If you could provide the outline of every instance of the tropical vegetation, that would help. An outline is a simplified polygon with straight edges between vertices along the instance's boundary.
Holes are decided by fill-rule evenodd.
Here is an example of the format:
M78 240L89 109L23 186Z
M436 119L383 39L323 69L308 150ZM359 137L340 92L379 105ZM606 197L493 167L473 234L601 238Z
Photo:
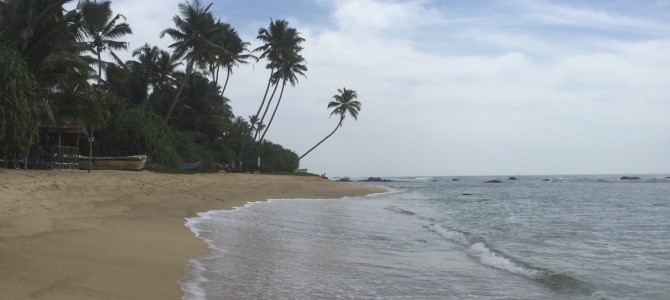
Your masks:
M173 25L156 34L159 38L169 38L173 41L166 50L147 44L131 51L132 59L123 62L121 52L129 50L124 38L133 33L132 21L113 11L111 1L80 0L74 9L68 10L64 6L70 0L0 0L0 158L12 159L17 152L27 168L29 155L49 137L48 127L60 131L70 124L81 123L94 138L94 144L84 136L76 136L76 148L92 151L93 155L117 155L148 154L152 167L160 169L178 168L182 163L201 162L204 167L229 164L242 171L257 171L256 159L262 158L261 171L292 171L298 167L298 155L282 146L265 140L283 97L286 85L295 86L307 70L306 62L301 54L304 38L284 20L271 20L267 28L259 29L257 39L263 44L252 51L231 25L215 18L211 10L212 4L204 5L198 0L189 0L178 5L178 13L172 19ZM225 94L234 69L260 60L267 61L265 66L270 72L266 88L257 112L247 119L235 115ZM218 78L222 71L226 79Z

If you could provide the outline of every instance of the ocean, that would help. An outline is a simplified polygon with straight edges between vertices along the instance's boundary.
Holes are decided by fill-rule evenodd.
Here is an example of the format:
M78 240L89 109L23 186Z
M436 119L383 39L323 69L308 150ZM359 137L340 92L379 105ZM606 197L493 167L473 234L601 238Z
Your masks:
M515 181L503 177L398 177L387 183L375 183L389 188L391 192L360 197L331 200L296 199L253 203L228 211L211 211L187 220L187 225L214 250L210 255L192 259L181 283L186 299L670 299L670 180L669 175L636 175L640 180L621 180L619 176L522 176ZM484 183L492 179L500 179L500 183Z

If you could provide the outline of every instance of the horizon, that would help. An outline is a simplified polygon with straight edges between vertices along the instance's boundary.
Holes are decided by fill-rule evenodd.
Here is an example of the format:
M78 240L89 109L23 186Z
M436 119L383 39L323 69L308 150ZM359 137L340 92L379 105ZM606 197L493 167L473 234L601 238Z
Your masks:
M670 173L643 174L631 173L623 173L619 174L528 174L524 175L520 174L496 174L474 175L412 175L390 176L341 176L335 175L333 176L325 175L329 178L347 178L354 179L375 177L386 178L412 178L417 179L422 178L445 177L515 177L518 181L525 177L559 176L585 176L594 177L598 176L613 177L628 176L632 175L637 176L661 176L664 178L670 177Z
M270 19L285 19L305 37L304 54L309 69L296 87L288 87L268 139L301 154L330 132L338 121L330 118L326 105L339 87L357 90L362 107L358 121L348 118L335 135L301 161L301 166L315 173L350 174L363 177L414 174L505 174L507 169L522 173L573 174L637 174L670 172L670 97L670 1L638 2L632 0L607 2L595 1L400 1L378 0L345 1L333 0L300 0L275 2L230 0L215 2L211 7L215 17L231 24L252 49L259 45L255 38L258 28L267 26ZM172 16L178 14L178 1L142 1L112 0L112 10L125 16L135 33L122 40L130 42L129 51L119 53L123 60L131 59L130 52L146 42L164 49L172 42L169 38L158 39L161 30L172 26ZM226 93L237 116L252 115L260 101L269 73L262 62L234 69Z

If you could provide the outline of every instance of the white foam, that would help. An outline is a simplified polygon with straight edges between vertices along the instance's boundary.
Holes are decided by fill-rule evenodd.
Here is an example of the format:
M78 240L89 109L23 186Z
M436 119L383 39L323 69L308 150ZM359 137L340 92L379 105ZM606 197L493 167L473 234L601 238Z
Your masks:
M180 281L181 289L183 293L182 299L197 300L203 300L207 299L206 291L202 288L208 281L204 274L205 268L202 263L195 259L190 259L189 262L187 275Z
M471 244L467 236L462 233L457 231L449 230L437 224L432 224L427 228L434 232L447 239L467 247Z
M479 258L480 262L485 265L527 277L531 279L538 279L541 275L540 271L525 268L513 262L508 259L493 252L482 243L477 242L470 246L467 252L468 254Z
M541 271L531 269L523 267L503 256L497 254L489 249L484 243L478 242L472 243L468 237L463 233L453 230L447 229L437 224L431 224L428 229L451 241L455 242L463 246L468 247L467 252L470 255L478 258L481 263L487 266L506 271L532 279L537 279L541 277L542 273Z

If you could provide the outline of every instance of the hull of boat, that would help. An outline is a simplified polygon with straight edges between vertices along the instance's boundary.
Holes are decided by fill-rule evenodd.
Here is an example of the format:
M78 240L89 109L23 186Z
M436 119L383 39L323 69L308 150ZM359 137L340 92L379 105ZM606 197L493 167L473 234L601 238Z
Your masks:
M91 170L129 170L136 171L144 169L147 161L147 155L133 155L135 156L113 157L91 157ZM89 168L89 158L86 156L81 156L79 160L79 169L84 169L84 170Z

